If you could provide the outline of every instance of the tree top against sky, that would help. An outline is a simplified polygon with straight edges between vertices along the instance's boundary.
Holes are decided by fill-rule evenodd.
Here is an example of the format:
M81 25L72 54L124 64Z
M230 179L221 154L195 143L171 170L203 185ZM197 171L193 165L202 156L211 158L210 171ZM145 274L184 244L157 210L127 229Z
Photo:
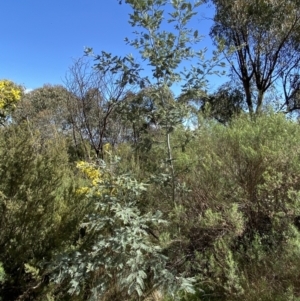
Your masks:
M3 29L0 50L0 78L7 78L28 88L37 88L46 83L55 84L61 84L68 67L72 64L72 58L77 58L83 55L84 47L93 47L96 52L104 51L111 52L116 55L125 55L132 52L135 56L136 51L124 42L125 37L131 38L134 30L128 22L130 10L129 5L120 5L117 0L104 1L92 0L85 1L81 0L77 1L67 0L63 1L53 0L46 0L42 2L37 0L21 1L4 1L1 10L5 12L1 17L0 24ZM202 14L211 15L212 10L206 6L202 6L200 15L194 19L193 26L199 30L199 34L208 35L211 24L208 20L200 20ZM211 42L208 36L199 47L211 47Z

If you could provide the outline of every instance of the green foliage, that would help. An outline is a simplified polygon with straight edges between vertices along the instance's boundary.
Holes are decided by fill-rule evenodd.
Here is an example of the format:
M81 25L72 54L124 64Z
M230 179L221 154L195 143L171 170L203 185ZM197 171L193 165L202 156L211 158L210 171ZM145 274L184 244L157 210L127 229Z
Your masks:
M225 84L218 88L216 92L211 95L204 97L201 107L201 111L203 112L205 116L213 118L220 122L224 124L228 123L230 120L242 112L245 104L244 96L238 88L234 88L227 84Z
M201 38L198 36L198 32L189 28L188 25L193 16L197 15L197 7L201 5L203 1L197 1L193 4L189 1L173 1L157 0L145 2L127 0L126 2L132 7L133 12L130 16L130 24L140 30L136 32L137 38L133 40L125 39L129 44L139 50L143 59L147 60L152 69L152 75L154 82L152 86L151 96L156 100L156 113L159 117L160 121L158 125L163 131L165 146L165 156L164 160L167 165L172 189L169 198L172 203L176 204L176 174L173 162L174 161L171 134L176 126L182 123L183 116L187 114L188 107L183 104L174 101L169 89L174 83L185 80L186 84L183 86L183 90L188 89L191 85L194 88L204 87L205 83L204 77L205 71L193 72L201 68L192 67L191 72L179 72L178 67L184 62L196 56L203 70L206 63L204 63L203 51L195 52L191 46L199 42ZM164 19L164 12L168 10L169 17ZM171 24L172 30L166 30L168 24Z
M185 254L190 254L191 259L189 268L192 275L197 275L199 287L212 296L218 295L225 300L259 300L284 300L288 291L293 291L297 296L299 273L291 268L299 258L291 244L295 246L299 244L298 219L299 215L298 192L300 186L299 169L299 145L298 141L299 127L295 122L286 120L284 115L267 114L252 120L246 115L234 120L226 127L213 123L204 123L199 129L198 137L187 146L186 152L195 159L195 164L184 178L191 192L181 201L184 209L181 213L181 236L190 239L185 244Z
M124 0L131 7L130 24L137 29L135 39L126 41L138 50L151 69L153 78L142 78L142 66L130 55L118 57L104 51L95 56L89 47L85 54L93 56L95 65L93 69L87 56L75 61L66 78L67 89L59 86L45 86L24 95L12 117L0 131L0 300L62 300L67 301L106 300L257 301L274 301L299 300L300 292L300 169L299 124L283 115L263 111L263 94L280 78L284 79L285 106L293 110L299 86L298 65L297 27L299 15L296 1L212 1L216 6L215 26L212 31L220 49L207 62L204 57L205 51L194 51L193 47L201 38L198 31L188 26L203 1L172 0ZM233 69L243 84L244 92L230 85L223 86L212 95L204 91L207 81L206 75L213 73L213 66L221 66L217 54L223 51L230 64L235 57L241 70ZM14 95L14 102L1 101L7 119L19 95L19 91L3 89L5 95ZM182 83L182 94L177 99L172 91L172 84ZM184 70L184 63L197 58L197 64ZM244 95L250 114L243 113ZM290 44L280 43L285 36ZM92 161L92 149L97 159ZM194 123L186 120L192 115ZM81 157L88 161L76 161Z
M80 164L81 168L92 179L91 189L86 196L95 206L94 212L86 217L82 225L86 230L86 235L80 246L72 252L63 254L57 258L57 273L54 280L59 283L69 280L69 294L78 293L86 291L92 300L97 300L101 298L125 298L132 295L141 297L155 286L173 293L179 290L193 291L192 285L192 279L186 279L172 273L167 267L168 259L164 256L154 233L166 222L162 219L159 211L142 214L138 208L139 199L146 190L146 186L127 175L114 175L109 168L101 164L98 171L97 166Z
M299 109L299 70L300 54L298 46L300 21L299 14L299 5L298 1L284 1L286 0L272 1L263 0L259 1L249 0L244 1L236 0L211 0L215 7L214 24L211 31L211 35L220 48L224 51L226 60L230 63L233 76L241 86L244 92L248 109L250 113L260 113L265 102L265 95L273 89L277 90L275 98L280 98L281 108L285 107L287 111L290 111Z
M89 148L86 144L88 143L96 156L103 160L104 156L104 150L103 148L106 143L113 145L122 140L123 123L118 120L118 116L115 112L119 105L134 86L135 81L132 79L137 71L132 71L138 67L130 59L122 61L117 57L112 57L112 55L103 51L101 55L95 56L93 61L90 57L85 56L74 61L73 65L69 69L66 78L66 87L70 94L74 96L68 100L68 107L70 126L72 133L73 142L79 154L81 145L85 148L85 158L91 158ZM95 66L93 66L95 60L97 61Z
M72 96L63 86L55 85L56 86L48 85L44 85L43 87L35 89L29 92L24 94L13 115L13 121L18 124L24 121L28 121L45 136L49 138L57 132L66 132L70 126L69 114L67 105Z
M0 296L5 300L13 300L19 296L20 300L32 296L41 291L44 286L44 282L47 277L41 264L50 260L55 253L70 247L76 239L78 228L78 223L85 211L86 204L76 194L76 182L69 162L64 139L58 136L56 139L46 140L38 133L31 130L29 124L24 124L20 126L12 126L2 129L0 135L0 208L1 220L0 227L1 233L0 242L1 250L0 257L5 273L5 278L0 289Z
M143 30L137 33L137 39L130 41L126 39L129 44L140 50L143 59L148 60L153 72L153 78L159 82L161 81L170 86L176 81L180 80L180 74L175 71L178 67L182 60L187 59L194 55L189 44L194 43L199 41L198 32L188 28L187 25L193 16L197 14L196 9L202 2L197 0L193 5L190 1L174 1L170 2L165 0L164 1L158 0L148 2L132 1L126 1L133 9L133 13L131 14L129 23L134 27L139 27ZM172 23L173 31L167 31L163 29L163 23ZM164 15L164 10L168 10L168 6L170 6L169 18L165 20Z

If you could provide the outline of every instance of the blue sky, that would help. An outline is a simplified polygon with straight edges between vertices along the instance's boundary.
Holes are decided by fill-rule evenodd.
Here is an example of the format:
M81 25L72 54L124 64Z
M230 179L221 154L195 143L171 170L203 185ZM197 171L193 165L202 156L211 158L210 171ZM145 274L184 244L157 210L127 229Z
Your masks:
M125 44L124 37L132 37L133 29L128 22L128 15L130 11L128 5L119 5L117 0L0 0L1 10L0 26L1 30L0 55L0 79L6 78L31 89L40 87L44 84L61 84L68 68L72 63L72 58L77 58L83 55L84 46L93 47L96 53L102 50L118 55L132 53L136 56L133 48ZM201 15L197 15L192 24L198 29L200 34L208 34L210 25L208 21L199 21ZM211 48L211 40L207 37L199 46ZM203 5L201 9L204 14L211 15L211 10Z

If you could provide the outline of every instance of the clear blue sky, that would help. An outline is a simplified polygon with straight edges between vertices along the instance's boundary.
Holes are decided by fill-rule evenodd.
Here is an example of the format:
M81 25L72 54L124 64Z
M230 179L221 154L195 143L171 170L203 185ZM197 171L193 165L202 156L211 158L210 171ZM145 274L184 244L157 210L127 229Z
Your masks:
M61 84L68 68L72 63L72 58L77 58L83 55L84 46L93 47L96 53L102 50L118 55L124 55L130 53L134 53L134 49L123 42L125 37L132 37L133 28L128 23L128 15L130 11L128 5L119 5L117 0L0 0L1 8L0 26L1 30L0 53L0 79L6 78L23 85L27 88L37 88L47 83L54 84ZM193 22L193 26L197 27L200 34L208 34L210 22L199 22L200 14ZM210 38L206 38L199 47L211 47ZM203 7L202 10L206 15L211 13L207 7Z

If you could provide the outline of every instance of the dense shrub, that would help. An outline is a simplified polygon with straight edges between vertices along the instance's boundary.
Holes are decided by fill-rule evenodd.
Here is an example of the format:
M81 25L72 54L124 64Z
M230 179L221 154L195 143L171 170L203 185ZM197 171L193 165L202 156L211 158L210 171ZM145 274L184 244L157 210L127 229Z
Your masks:
M54 137L50 140L43 139L38 131L32 130L29 124L24 124L17 127L11 126L0 130L0 230L0 300L14 300L18 297L22 300L27 300L41 294L42 300L45 286L49 277L44 272L41 263L48 263L56 253L72 247L78 234L79 224L87 207L83 200L76 193L77 180L69 162L65 140L61 136Z
M284 115L276 115L271 113L251 119L246 115L231 122L229 126L204 122L197 132L197 138L190 143L186 153L195 160L192 170L181 179L186 182L190 192L181 202L181 234L186 240L184 253L190 268L190 273L197 276L199 285L205 292L204 300L210 300L214 295L224 300L288 300L299 295L299 272L297 268L300 258L300 235L299 230L300 208L299 204L300 172L300 149L299 141L300 129L297 123L286 119Z

